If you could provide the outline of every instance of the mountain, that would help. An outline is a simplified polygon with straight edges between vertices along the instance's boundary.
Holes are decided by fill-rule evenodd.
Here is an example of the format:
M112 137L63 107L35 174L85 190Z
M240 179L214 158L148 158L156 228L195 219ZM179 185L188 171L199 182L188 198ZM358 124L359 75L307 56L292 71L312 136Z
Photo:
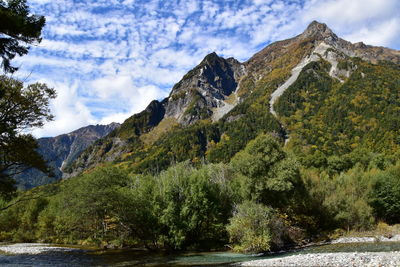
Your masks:
M105 136L120 126L118 123L112 123L108 125L90 125L79 129L67 134L63 134L55 137L38 138L39 152L53 169L54 175L56 177L49 177L45 174L35 169L31 169L24 172L16 177L17 183L20 188L28 189L37 186L53 182L61 178L63 174L63 167L74 161L80 154L83 151L90 145L97 140Z
M352 43L340 38L325 24L313 21L304 32L293 38L272 43L243 63L231 58L225 59L214 53L207 55L200 64L190 71L173 87L169 96L161 101L154 101L143 111L130 117L117 129L89 146L76 160L64 168L72 176L107 160L139 172L157 172L173 163L190 159L193 163L205 160L212 162L226 162L260 133L267 132L277 137L296 153L311 157L320 154L327 156L340 155L362 148L384 153L390 153L399 148L400 107L400 52L389 48L369 46L362 43Z
M340 38L324 24L313 21L301 34L289 39L272 43L244 62L210 53L171 89L170 95L161 101L154 100L141 112L132 116L119 126L91 126L57 138L39 140L41 152L56 167L58 178L76 176L50 187L46 186L25 192L11 202L10 208L0 213L0 240L82 243L114 246L122 243L138 247L178 249L217 248L226 244L237 245L239 249L255 252L286 249L351 231L383 230L391 234L395 232L388 224L400 223L399 173L400 169L400 51L350 42ZM49 178L27 173L22 182L28 187L49 182Z

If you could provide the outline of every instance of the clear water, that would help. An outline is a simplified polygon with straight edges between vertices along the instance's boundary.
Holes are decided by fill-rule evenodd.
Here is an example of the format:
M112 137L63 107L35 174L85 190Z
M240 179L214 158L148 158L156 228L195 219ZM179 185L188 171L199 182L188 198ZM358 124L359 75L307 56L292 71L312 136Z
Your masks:
M49 252L37 255L10 255L0 254L0 266L143 266L166 267L188 266L192 267L199 266L228 266L234 263L251 260L278 257L297 254L316 253L339 252L368 252L391 251L400 251L400 242L381 242L379 243L368 243L340 244L317 246L287 253L264 256L250 255L226 252L186 253L175 254L165 253L152 253L140 251L128 250L113 250L103 251L83 250L71 252Z

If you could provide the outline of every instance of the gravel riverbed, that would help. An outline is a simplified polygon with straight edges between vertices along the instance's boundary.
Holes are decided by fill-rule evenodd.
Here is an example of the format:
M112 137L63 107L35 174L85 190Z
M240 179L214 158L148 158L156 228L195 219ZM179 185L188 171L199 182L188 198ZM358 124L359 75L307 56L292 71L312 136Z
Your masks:
M362 253L329 253L307 254L289 256L269 259L257 260L240 263L239 266L336 266L345 267L349 266L354 267L391 267L400 266L400 252L364 252Z
M311 266L341 266L362 267L366 266L370 267L374 266L381 267L393 267L397 266L400 267L400 251L395 251L389 252L348 252L310 253L304 254L304 253L297 255L279 256L274 258L257 260L244 262L237 264L240 266L294 266L298 267ZM360 244L371 243L380 244L390 242L400 242L400 235L396 235L389 237L382 236L362 237L343 237L324 243L327 244L351 244L356 243Z
M19 244L0 245L0 252L6 253L9 254L26 254L35 255L48 252L64 252L79 251L79 249L64 247L58 247L47 244L37 243L17 243Z
M383 236L363 237L343 237L333 240L330 242L331 244L350 243L366 243L371 242L369 243L376 242L400 242L400 235L393 235L395 236L387 237Z

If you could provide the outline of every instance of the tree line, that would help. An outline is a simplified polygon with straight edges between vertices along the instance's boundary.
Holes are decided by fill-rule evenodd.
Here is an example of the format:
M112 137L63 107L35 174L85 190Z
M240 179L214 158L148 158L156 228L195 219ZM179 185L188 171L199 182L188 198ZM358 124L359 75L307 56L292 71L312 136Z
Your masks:
M49 242L73 244L88 244L102 246L133 246L151 249L169 249L173 250L221 248L227 245L238 251L257 252L281 249L285 247L303 244L311 239L326 238L335 231L365 230L374 229L378 222L399 223L400 205L399 182L400 164L373 154L362 164L358 163L346 171L332 172L314 167L306 168L297 157L283 150L280 144L270 134L261 134L233 157L229 163L194 165L188 161L179 163L157 174L139 174L113 166L104 166L57 184L43 186L27 192L21 193L19 197L37 196L28 201L22 201L0 213L0 240L20 242Z

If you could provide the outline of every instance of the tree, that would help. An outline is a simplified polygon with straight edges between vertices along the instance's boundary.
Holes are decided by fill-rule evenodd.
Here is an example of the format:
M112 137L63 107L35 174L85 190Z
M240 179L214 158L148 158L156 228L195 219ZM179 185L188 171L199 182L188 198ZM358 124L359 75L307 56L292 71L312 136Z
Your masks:
M383 220L390 224L396 224L400 222L400 165L396 165L391 167L384 171L378 172L373 179L372 188L369 194L369 201L378 219Z
M272 136L265 134L261 134L255 139L248 143L244 150L237 153L231 161L233 167L237 172L237 179L238 187L244 199L250 199L275 207L283 207L287 205L287 201L292 197L295 190L301 188L301 181L299 171L298 163L289 157L282 149L280 145Z
M99 244L103 241L108 242L117 237L125 236L128 230L121 219L126 216L120 212L129 211L128 206L136 204L129 201L124 192L129 180L128 173L124 170L118 168L106 166L96 169L89 173L81 176L69 179L68 182L60 184L60 193L54 197L45 211L41 216L42 222L40 232L45 239L46 232L54 230L56 236L69 242L86 239Z
M1 68L6 72L14 73L18 68L11 66L10 61L17 55L22 56L28 53L28 44L35 44L41 42L41 31L45 24L45 19L43 16L33 15L29 14L29 8L26 3L26 0L0 0L0 55L2 58Z
M46 165L46 163L37 152L37 143L33 136L25 133L33 127L41 127L45 122L53 119L49 109L49 100L56 97L55 91L44 84L38 83L32 84L25 87L22 82L5 76L0 76L0 186L0 193L9 192L10 177L23 171L29 168L36 168L50 175L50 171Z
M226 235L224 224L225 225L231 210L230 194L226 188L225 180L221 172L221 167L217 165L204 166L198 169L191 167L188 162L184 162L171 167L165 171L161 172L158 178L156 191L160 194L155 194L156 200L159 206L157 207L161 226L161 232L160 241L164 243L167 247L174 249L199 248L209 247L225 241Z
M36 151L38 145L32 135L26 134L27 130L33 127L39 127L43 125L44 121L53 119L48 109L49 99L55 98L55 91L42 84L36 83L24 88L22 82L4 76L0 76L0 197L8 199L12 190L14 181L9 177L24 170L24 168L34 167L47 173L49 172L44 161ZM41 31L45 24L45 17L30 14L29 9L25 0L0 0L0 55L2 59L1 67L5 73L14 73L18 68L11 66L10 61L17 55L22 56L28 53L29 44L41 43Z

